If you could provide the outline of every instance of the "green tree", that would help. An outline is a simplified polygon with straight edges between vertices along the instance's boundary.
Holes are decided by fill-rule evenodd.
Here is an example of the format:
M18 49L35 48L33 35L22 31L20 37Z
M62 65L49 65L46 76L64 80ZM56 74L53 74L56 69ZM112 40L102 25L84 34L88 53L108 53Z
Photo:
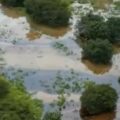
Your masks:
M78 37L82 38L80 37L82 37L89 40L89 39L93 39L94 40L99 38L100 39L106 39L110 41L112 43L120 43L120 26L119 28L120 24L120 17L112 17L107 19L109 20L105 21L100 15L94 15L94 14L90 12L90 13L82 17L80 22L78 24Z
M104 112L114 111L115 110L118 97L116 90L114 89L109 85L103 85L105 84L99 85L94 84L90 86L85 88L84 92L82 94L81 99L80 97L81 103L81 111L82 113L80 114L85 115L91 115L100 114Z
M36 22L41 23L54 27L60 26L64 26L68 25L70 16L71 16L71 13L69 7L69 2L71 1L67 0L69 1L67 2L63 0L26 0L25 2L25 6L27 11L32 17Z
M57 111L55 112L49 112L45 113L44 118L43 116L43 120L61 120L61 113Z
M104 40L99 39L95 40L90 40L84 45L83 50L83 58L91 60L91 61L100 64L98 63L106 64L110 63L113 53L112 47L111 43L107 40Z
M14 7L23 6L24 0L0 0L0 1L3 5L10 6Z

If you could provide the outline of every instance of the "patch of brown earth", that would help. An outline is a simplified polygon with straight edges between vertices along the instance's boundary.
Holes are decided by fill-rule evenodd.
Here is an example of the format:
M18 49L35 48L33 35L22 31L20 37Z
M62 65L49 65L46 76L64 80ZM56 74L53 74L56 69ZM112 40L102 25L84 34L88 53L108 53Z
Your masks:
M111 67L111 65L95 64L93 63L88 60L82 60L85 65L86 65L88 69L92 71L96 74L103 74L107 72L109 72L109 71Z

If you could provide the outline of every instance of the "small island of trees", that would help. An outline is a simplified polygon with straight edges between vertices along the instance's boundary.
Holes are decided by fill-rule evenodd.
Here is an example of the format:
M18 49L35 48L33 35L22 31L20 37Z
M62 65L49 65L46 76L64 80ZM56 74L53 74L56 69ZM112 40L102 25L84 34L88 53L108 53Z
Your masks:
M118 17L111 17L106 20L104 20L102 16L98 15L94 15L94 14L90 12L91 13L89 13L81 18L81 20L78 24L78 43L81 43L82 40L83 46L82 44L83 50L83 58L88 59L93 62L99 64L99 63L104 64L108 64L112 61L111 60L113 53L113 45L117 44L118 46L120 43L120 24L120 18Z
M10 7L12 6L13 7L21 7L21 6L25 8L27 13L28 13L35 22L40 23L47 25L51 27L56 27L67 26L69 23L69 18L71 17L71 13L70 6L71 0L0 0L2 4Z
M25 88L21 82L19 81L11 81L6 79L8 78L1 76L0 77L0 120L39 120L41 117L43 112L43 108L42 101L36 100L31 98L31 97L27 92Z
M102 84L98 85L94 83L90 84L87 86L82 94L81 99L80 97L81 103L81 115L82 117L94 115L103 113L108 112L114 111L116 109L116 105L118 98L118 96L116 90L109 85Z

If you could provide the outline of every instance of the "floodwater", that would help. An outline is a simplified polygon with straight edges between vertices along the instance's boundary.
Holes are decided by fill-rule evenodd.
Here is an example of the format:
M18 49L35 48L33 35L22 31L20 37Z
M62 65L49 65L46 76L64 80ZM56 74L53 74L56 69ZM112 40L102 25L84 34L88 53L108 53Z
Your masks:
M118 77L120 76L120 58L119 47L114 51L118 51L114 55L112 59L112 66L97 66L93 64L88 61L81 61L82 55L82 48L75 42L76 24L78 18L77 12L86 13L93 7L88 4L82 4L74 3L73 6L75 10L70 21L70 26L66 28L53 29L43 25L39 25L30 20L30 18L26 14L23 9L19 8L15 9L11 8L0 7L0 47L4 52L2 55L4 59L5 65L3 71L6 74L11 78L19 77L19 78L23 79L28 90L33 93L35 98L42 99L46 103L50 103L55 100L56 100L58 96L55 91L53 87L53 82L56 78L57 72L61 72L62 76L66 76L71 77L71 70L78 74L75 79L80 82L89 79L94 81L99 84L111 84L117 91L119 95L120 91L120 85L118 81ZM75 102L69 104L63 111L63 120L82 120L79 115L80 103L79 101L80 93L72 93L68 100L70 101L72 100ZM120 120L120 104L119 99L117 107L116 115L115 119L114 119L114 114L109 113L98 116L95 116L91 118L86 118L87 120ZM58 48L54 46L56 45L57 47L58 42L63 44L63 48ZM111 14L110 11L106 13L100 12L105 17ZM64 51L64 50L64 46L68 50ZM80 9L79 6L83 6ZM100 0L99 1L100 4Z
M114 1L112 0L91 0L92 5L97 9L104 9L108 8L111 3Z
M83 60L83 62L88 68L89 69L95 73L96 74L103 74L109 72L110 68L111 70L111 65L95 64L93 63L88 60Z
M17 19L17 18L26 16L26 18L29 23L30 27L30 31L27 35L27 37L31 40L33 40L40 37L42 33L43 34L46 34L51 36L58 37L63 35L68 31L71 29L68 27L52 28L45 25L39 24L39 25L36 23L31 19L30 18L26 13L24 9L25 8L11 8L10 6L10 8L3 6L0 8L4 11L2 12L9 17L11 17L15 19Z

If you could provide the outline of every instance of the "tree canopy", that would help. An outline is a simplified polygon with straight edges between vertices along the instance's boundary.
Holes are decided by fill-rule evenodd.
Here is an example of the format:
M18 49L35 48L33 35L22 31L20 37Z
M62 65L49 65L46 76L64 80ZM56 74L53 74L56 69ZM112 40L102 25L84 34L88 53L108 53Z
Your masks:
M0 2L3 2L1 3L7 6L11 6L16 7L23 6L24 4L24 0L0 0Z
M95 39L97 40L90 40L84 45L83 50L83 58L87 58L91 60L91 61L100 64L98 63L102 63L106 64L110 63L113 53L112 47L111 43L107 40Z
M100 85L94 84L90 86L86 88L85 88L84 92L82 94L81 99L80 97L81 103L81 107L82 107L81 111L83 115L91 115L100 114L100 113L113 111L115 110L118 97L116 90L109 85L100 84L102 85Z
M68 25L70 16L71 16L71 13L69 7L69 2L68 2L61 0L25 0L25 7L27 11L32 17L36 22L41 23L54 27L60 26L64 26Z
M0 77L0 120L40 120L40 119L42 115L42 111L43 107L42 106L42 102L37 100L32 99L30 95L25 91L20 89L18 89L22 87L20 87L18 88L15 83L14 84L6 79L5 77L1 76ZM2 98L1 96L2 94Z

